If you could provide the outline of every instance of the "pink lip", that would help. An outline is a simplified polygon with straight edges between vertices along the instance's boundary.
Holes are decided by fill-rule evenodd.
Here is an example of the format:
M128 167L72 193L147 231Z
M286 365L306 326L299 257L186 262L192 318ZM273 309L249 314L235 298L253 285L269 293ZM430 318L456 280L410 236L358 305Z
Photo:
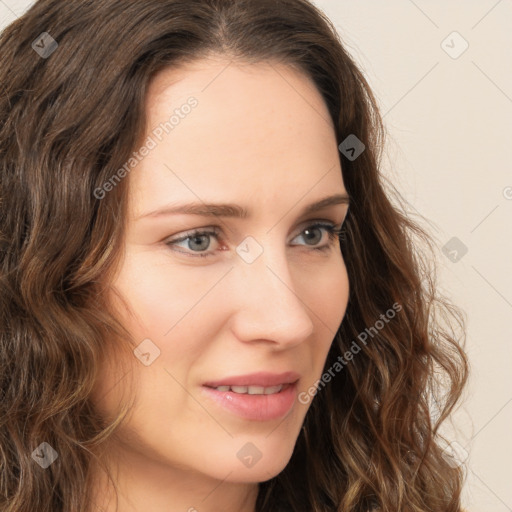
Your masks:
M237 393L230 391L223 392L207 386L203 385L202 390L205 395L219 405L230 412L248 420L259 421L268 421L284 417L294 405L297 393L297 380L294 383L285 385L279 393L268 395L253 395ZM258 382L255 384L231 384L234 385L262 385L261 377L258 377L260 380L250 382ZM267 384L262 387L268 387L271 385L277 385L283 382L281 376L278 384ZM216 384L217 386L230 384ZM275 379L271 382L277 382Z
M254 386L269 387L284 384L291 384L296 382L301 377L298 373L290 371L279 374L275 374L266 372L261 372L239 376L227 377L220 380L207 382L202 385L204 386L214 388L221 386Z

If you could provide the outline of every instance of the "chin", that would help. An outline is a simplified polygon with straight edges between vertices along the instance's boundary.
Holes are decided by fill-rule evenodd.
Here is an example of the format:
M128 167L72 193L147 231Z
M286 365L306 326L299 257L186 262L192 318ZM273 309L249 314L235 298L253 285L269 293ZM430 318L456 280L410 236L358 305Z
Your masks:
M289 462L293 453L295 443L290 442L290 437L286 438L274 432L269 435L266 433L260 437L256 436L252 436L244 439L238 438L235 440L236 450L236 457L235 462L231 459L226 472L232 471L228 479L233 482L249 482L253 483L267 481L282 472Z
M282 472L288 463L289 460L289 459L276 461L276 460L265 463L261 460L252 468L239 467L229 476L228 481L235 483L258 483L270 480Z

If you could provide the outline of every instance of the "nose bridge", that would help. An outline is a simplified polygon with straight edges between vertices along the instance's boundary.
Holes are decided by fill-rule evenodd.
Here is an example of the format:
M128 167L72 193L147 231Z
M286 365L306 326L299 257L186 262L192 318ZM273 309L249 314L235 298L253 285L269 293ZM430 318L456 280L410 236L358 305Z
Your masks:
M271 246L270 241L264 246L248 236L237 248L238 257L232 277L235 281L236 311L234 328L239 339L247 341L254 339L264 339L286 344L300 343L314 331L309 309L297 295L286 256L286 247ZM265 239L270 240L270 236Z

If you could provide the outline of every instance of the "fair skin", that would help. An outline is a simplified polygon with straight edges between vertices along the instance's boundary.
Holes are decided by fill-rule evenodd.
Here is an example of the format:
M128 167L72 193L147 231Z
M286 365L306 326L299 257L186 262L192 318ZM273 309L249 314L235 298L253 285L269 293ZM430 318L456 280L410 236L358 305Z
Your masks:
M115 475L119 493L119 512L254 512L258 483L278 475L288 463L310 404L299 403L296 395L290 410L280 418L250 420L224 407L204 392L204 382L259 372L298 372L294 395L307 391L321 376L329 348L346 311L349 289L348 276L337 238L330 242L327 229L310 227L316 222L341 227L349 206L342 202L303 215L306 206L335 194L346 194L334 129L322 97L308 77L280 64L240 64L219 57L200 60L178 70L165 69L152 82L146 98L148 134L193 95L199 104L131 171L125 253L112 287L126 302L129 312L118 303L119 316L138 345L148 337L161 354L147 367L131 354L137 402L119 435L121 440L110 452L115 461ZM198 216L190 214L144 215L172 204L186 202L238 204L250 211L247 218ZM107 416L119 406L123 381L116 370L117 361L111 357L98 382L97 407ZM98 481L93 500L98 510L115 511L115 500ZM250 264L236 250L249 235L264 251ZM197 230L208 230L217 225L220 237L204 236L166 245ZM245 446L253 456L255 447L262 457L249 468L237 454ZM258 246L244 246L253 256ZM325 251L313 250L328 245Z

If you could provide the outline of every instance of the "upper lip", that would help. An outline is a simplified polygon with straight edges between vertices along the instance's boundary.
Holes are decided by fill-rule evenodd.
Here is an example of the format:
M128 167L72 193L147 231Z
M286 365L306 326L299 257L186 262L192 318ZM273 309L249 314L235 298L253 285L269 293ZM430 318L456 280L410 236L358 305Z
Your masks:
M291 384L296 382L301 377L297 372L289 371L288 372L278 373L260 372L251 374L227 377L219 380L206 382L202 385L209 387L230 386L252 386L269 387L284 384Z

